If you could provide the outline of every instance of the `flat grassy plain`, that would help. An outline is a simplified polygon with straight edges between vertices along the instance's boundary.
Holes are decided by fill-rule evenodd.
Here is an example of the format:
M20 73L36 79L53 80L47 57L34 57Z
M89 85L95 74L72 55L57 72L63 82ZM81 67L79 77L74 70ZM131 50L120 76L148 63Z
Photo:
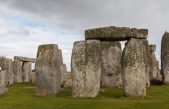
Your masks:
M86 98L84 99L76 98L76 99L71 97L71 89L69 88L64 88L61 92L61 93L55 96L39 97L38 98L35 94L35 89L34 85L26 83L21 83L23 84L17 84L9 86L9 92L5 95L0 97L0 109L169 109L169 86L153 86L147 90L147 96L144 98L127 98L123 97L123 94L122 89L115 88L111 88L103 89L104 91L100 92L99 96L93 99Z

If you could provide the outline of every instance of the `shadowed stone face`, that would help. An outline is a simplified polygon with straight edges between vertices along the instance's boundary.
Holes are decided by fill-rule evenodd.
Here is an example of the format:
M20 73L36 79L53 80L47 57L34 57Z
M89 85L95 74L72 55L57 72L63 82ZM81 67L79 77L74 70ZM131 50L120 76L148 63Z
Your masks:
M148 34L148 29L141 29L133 28L123 27L119 27L109 26L111 27L106 27L100 28L90 29L85 31L85 38L86 40L91 39L104 40L111 41L109 40L118 41L127 40L131 38L146 39Z
M145 64L144 51L145 53L144 46L142 40L138 39L133 39L132 37L127 43L126 47L124 49L122 56L122 72L123 88L125 96L138 97L144 97L146 94L146 83L145 68Z
M26 82L30 82L31 77L30 77L32 70L32 63L30 62L23 62L22 67L23 77L23 81Z
M157 79L158 74L160 74L159 65L159 63L156 58L155 53L156 49L156 45L149 45L150 53L150 78L151 80L156 79Z
M146 86L149 87L150 87L150 73L149 75L150 71L150 65L151 67L150 62L150 51L148 43L148 40L144 39L142 40L144 47L144 53L145 67L146 81Z
M21 83L22 81L23 74L22 73L22 62L18 60L14 60L13 64L14 76L14 81L17 83Z
M121 59L121 55L122 51L120 42L102 41L101 40L102 56L102 72L101 83L101 87L120 87L122 86L121 73L121 63L120 65Z
M164 36L163 34L161 49L161 69L162 73L163 81L164 84L168 84L169 86L169 33L167 32L165 32Z
M75 42L72 54L72 58L71 65L73 82L72 85L72 91L73 97L95 97L98 95L100 88L101 70L101 46L100 41L96 40L89 40L87 41L83 41Z
M4 95L8 90L6 87L6 78L5 80L6 76L6 70L1 70L0 73L0 95Z
M6 60L7 64L7 75L8 77L7 78L8 82L10 85L14 83L14 76L13 65L13 61L10 59L8 59Z
M59 61L58 52L58 46L53 44L49 44L51 45L40 45L38 49L37 56L36 65L35 63L36 80L36 93L38 96L53 95L57 94L60 90L61 84L61 74Z

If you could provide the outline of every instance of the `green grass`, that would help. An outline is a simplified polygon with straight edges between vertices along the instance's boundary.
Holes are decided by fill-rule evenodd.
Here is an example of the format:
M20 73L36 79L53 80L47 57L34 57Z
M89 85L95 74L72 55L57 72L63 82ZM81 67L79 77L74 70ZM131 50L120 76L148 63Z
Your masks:
M101 92L99 96L93 99L76 99L71 97L71 89L69 88L64 88L60 94L56 96L39 97L35 96L35 91L34 85L23 83L25 84L17 84L10 86L9 87L9 92L5 95L0 97L0 109L169 109L169 86L153 86L147 90L147 96L144 98L127 98L123 97L123 94L121 89L115 88L103 89L105 90Z

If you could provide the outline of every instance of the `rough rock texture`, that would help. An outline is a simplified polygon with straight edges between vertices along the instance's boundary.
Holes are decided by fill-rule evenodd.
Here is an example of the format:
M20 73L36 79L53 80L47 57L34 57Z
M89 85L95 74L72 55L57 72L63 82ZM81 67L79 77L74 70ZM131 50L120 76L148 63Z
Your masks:
M72 54L71 69L72 67L72 76L73 80L72 87L72 91L73 97L92 97L92 98L97 96L100 90L101 72L101 46L100 41L96 40L88 40L87 42L83 41L75 42Z
M5 80L6 76L6 70L1 70L0 73L0 95L5 95L3 94L7 93L8 89L6 87L6 78Z
M136 97L144 97L146 94L146 84L145 65L145 61L144 54L145 51L144 46L142 40L138 39L133 39L132 37L127 43L126 47L124 49L122 56L122 73L123 89L125 96Z
M64 83L64 87L72 87L72 76L71 72L67 72L66 75L66 79Z
M22 66L23 80L23 82L30 82L30 77L32 70L32 63L30 62L24 62L23 61Z
M64 83L66 80L67 68L66 64L62 64L64 65L61 65L61 73L62 71L61 82L64 87Z
M36 59L32 58L25 57L19 56L15 56L14 59L17 60L29 62L35 63L36 61Z
M22 81L23 74L22 71L22 62L18 60L14 60L13 63L14 79L15 83L21 83Z
M6 61L6 57L0 57L0 64L1 70L6 70L7 68Z
M7 78L9 86L10 85L14 83L14 74L13 67L13 63L12 59L6 59L7 64L6 62L7 68L7 75L8 77Z
M8 83L8 78L7 65L7 58L2 56L1 58L0 56L0 64L1 70L2 70L6 71L5 80L6 86Z
M86 40L91 39L105 40L109 41L111 40L115 41L120 40L127 40L131 38L146 39L148 35L148 29L139 29L135 28L121 27L109 26L111 27L106 27L100 28L90 29L85 31L85 38Z
M150 70L150 52L148 40L144 39L145 40L142 40L144 47L144 53L145 67L146 81L146 86L149 87L150 87L150 74L149 76Z
M35 70L32 70L31 74L30 75L30 81L31 83L35 83L36 79L36 74Z
M157 79L157 75L158 77L160 73L159 64L159 63L156 58L155 53L156 49L156 45L149 45L150 53L150 80L151 80Z
M102 72L101 77L101 87L120 87L122 86L121 71L121 55L122 51L120 42L116 41L117 42L105 41L101 41L102 55L102 67L101 74Z
M36 78L36 93L38 96L53 95L57 94L60 90L61 84L61 74L59 61L58 52L58 46L54 44L50 44L48 45L40 45L38 48L37 57L35 66Z
M166 33L163 35L161 46L161 69L163 81L164 84L168 84L169 86L169 33L168 32L164 32Z

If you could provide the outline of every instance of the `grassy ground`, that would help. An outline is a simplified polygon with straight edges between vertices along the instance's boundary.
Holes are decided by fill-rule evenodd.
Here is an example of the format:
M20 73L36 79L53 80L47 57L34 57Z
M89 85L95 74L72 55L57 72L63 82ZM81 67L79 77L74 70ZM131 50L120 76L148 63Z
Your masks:
M117 88L109 89L104 89L105 91L100 93L100 94L97 98L93 99L76 99L71 97L71 89L67 88L64 89L59 95L52 97L51 96L45 97L39 97L35 96L34 87L33 85L27 84L16 84L9 87L9 91L8 94L4 95L5 96L0 97L0 109L169 109L169 86L153 86L147 90L147 97L139 99L137 98L127 98L123 97L123 94L121 89L115 89Z

